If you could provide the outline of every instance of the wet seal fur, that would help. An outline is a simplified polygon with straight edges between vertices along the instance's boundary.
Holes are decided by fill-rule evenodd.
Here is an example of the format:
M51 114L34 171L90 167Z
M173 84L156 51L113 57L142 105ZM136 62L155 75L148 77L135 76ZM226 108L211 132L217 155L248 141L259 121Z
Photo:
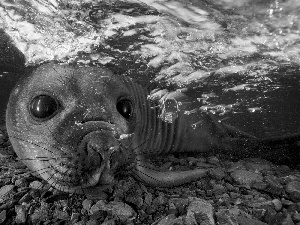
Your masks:
M259 147L298 143L300 135L265 140L254 137L218 121L209 113L199 112L189 115L185 113L184 107L176 103L186 101L187 96L180 92L164 93L157 102L149 100L147 90L125 77L115 75L107 69L96 67L85 67L55 64L51 63L42 65L18 84L11 94L6 113L6 124L9 136L14 149L18 156L30 169L34 171L55 188L68 192L84 193L88 189L100 188L114 182L114 175L121 170L132 171L133 176L149 185L165 187L178 185L195 180L207 175L209 171L205 169L198 169L186 171L170 171L164 172L158 171L146 162L146 156L178 152L195 152L223 151L246 156L254 150L258 153L262 153Z

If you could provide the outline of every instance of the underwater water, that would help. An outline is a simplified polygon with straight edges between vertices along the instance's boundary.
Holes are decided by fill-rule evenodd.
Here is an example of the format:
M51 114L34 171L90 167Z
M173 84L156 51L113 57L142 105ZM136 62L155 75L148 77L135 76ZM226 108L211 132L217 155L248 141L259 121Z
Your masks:
M156 90L167 89L171 91L178 90L186 92L191 98L190 111L209 111L217 115L219 119L253 135L267 137L300 132L300 120L297 115L300 108L299 103L300 39L299 35L300 25L299 19L300 3L295 0L282 1L278 0L208 1L153 1L149 0L137 1L84 1L75 1L69 2L52 0L48 2L44 1L14 1L1 1L0 6L1 27L11 38L12 43L24 54L25 64L35 66L42 62L54 60L59 62L103 66L118 74L131 77L137 81ZM22 72L15 72L0 71L0 83L5 84L1 91L1 119L3 117L8 94L14 82L22 76Z

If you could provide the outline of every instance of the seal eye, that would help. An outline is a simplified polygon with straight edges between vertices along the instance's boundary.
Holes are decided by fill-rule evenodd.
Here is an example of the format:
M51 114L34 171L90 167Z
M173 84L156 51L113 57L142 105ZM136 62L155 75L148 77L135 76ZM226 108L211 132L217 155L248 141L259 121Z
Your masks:
M128 119L132 116L133 110L132 104L130 100L126 99L121 99L123 100L118 101L116 107L118 111L124 118Z
M47 95L39 95L34 98L33 99L30 104L30 112L35 118L42 119L47 119L53 116L57 111L59 107L59 105L57 101L52 97Z

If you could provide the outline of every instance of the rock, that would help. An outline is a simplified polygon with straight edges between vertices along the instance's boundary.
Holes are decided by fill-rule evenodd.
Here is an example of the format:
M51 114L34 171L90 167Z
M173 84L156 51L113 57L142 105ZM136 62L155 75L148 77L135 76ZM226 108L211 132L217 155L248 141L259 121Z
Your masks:
M218 165L220 163L219 159L215 156L211 156L207 158L207 162L211 164Z
M43 190L44 188L43 187L44 185L39 181L34 181L30 183L29 186L30 188L39 190Z
M27 193L21 197L21 198L18 202L19 204L26 203L27 203L33 198L30 192L28 193Z
M215 168L210 170L210 175L214 178L218 180L222 180L225 176L226 175L223 169L221 168Z
M133 220L136 216L136 212L128 205L126 203L113 201L111 202L107 202L103 200L100 200L92 207L95 214L95 211L97 206L98 210L108 212L115 216L122 221L125 222Z
M217 224L224 225L238 225L236 215L232 214L229 209L221 209L216 212L216 214Z
M300 222L300 213L296 211L292 216L293 221L298 222Z
M226 191L225 187L219 184L217 184L213 185L212 193L213 192L215 196L223 194L225 191L226 193Z
M0 213L0 224L2 224L6 219L6 210L2 210Z
M260 221L256 219L250 218L249 218L241 215L237 217L238 224L241 225L267 225L269 224Z
M73 224L77 222L79 218L80 214L81 213L72 213L71 215L70 222Z
M185 209L189 204L189 199L185 198L171 198L169 201L169 206L172 202L173 203L178 211L178 214L181 215L185 214L186 213Z
M0 188L0 204L2 204L5 200L6 199L8 198L9 192L13 190L15 186L16 185L6 185Z
M263 159L257 158L251 158L253 159L249 159L246 163L245 161L245 165L249 170L257 173L258 172L268 171L271 170L271 162L268 161Z
M87 210L88 211L89 211L92 205L92 200L88 199L85 199L82 203L83 208Z
M265 190L267 187L268 186L267 183L263 182L256 182L252 183L251 187L254 188L258 190Z
M21 179L17 179L14 184L18 187L27 187L28 185L28 181L27 183L26 179L22 178Z
M86 225L97 225L100 224L96 221L98 220L92 219L88 221L87 220Z
M276 199L272 200L272 202L274 206L276 211L280 211L282 208L282 204L280 200L279 199Z
M242 185L245 185L250 186L252 183L257 182L262 182L263 180L263 176L257 173L252 172L245 170L236 170L231 173L231 177L235 180L234 181Z
M59 220L69 221L70 219L70 217L67 212L59 210L60 209L56 209L53 214L53 217L56 218L61 219Z
M293 200L295 202L299 202L300 200L300 182L298 181L292 181L288 183L285 188L286 191L289 195L292 201Z
M41 206L39 208L35 209L33 213L30 216L30 218L33 224L38 224L42 222L44 222L48 220L52 217L52 211L51 213L49 204L45 203L46 202L41 202ZM28 214L30 214L29 212Z
M84 221L80 221L73 224L74 225L86 225L86 223ZM103 225L103 224L102 223L102 225Z
M294 223L293 222L290 214L286 214L279 212L281 213L278 213L271 218L269 224L276 225L294 225Z
M15 222L18 224L22 224L26 222L26 207L22 205L16 205L15 208L16 215Z
M195 224L199 224L214 225L215 223L213 216L213 207L210 203L203 199L197 198L189 198L190 203L189 204L187 210L186 220L186 224L190 225Z
M183 221L182 217L176 218L177 217L173 214L171 214L159 220L159 222L156 221L155 224L158 225L182 225L184 224Z
M264 190L272 194L279 195L281 195L283 193L284 189L283 184L282 186L278 178L277 180L277 177L273 176L266 176L265 179L265 181L268 185L266 189Z

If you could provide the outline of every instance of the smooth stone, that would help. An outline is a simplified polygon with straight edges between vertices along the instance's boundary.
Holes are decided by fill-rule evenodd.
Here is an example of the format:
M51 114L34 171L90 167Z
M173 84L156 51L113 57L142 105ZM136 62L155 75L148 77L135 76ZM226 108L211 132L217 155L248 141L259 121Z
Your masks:
M262 182L263 180L263 176L261 175L260 174L245 170L236 170L231 173L231 177L235 180L234 181L242 185L246 185L250 186L253 183L258 182Z

